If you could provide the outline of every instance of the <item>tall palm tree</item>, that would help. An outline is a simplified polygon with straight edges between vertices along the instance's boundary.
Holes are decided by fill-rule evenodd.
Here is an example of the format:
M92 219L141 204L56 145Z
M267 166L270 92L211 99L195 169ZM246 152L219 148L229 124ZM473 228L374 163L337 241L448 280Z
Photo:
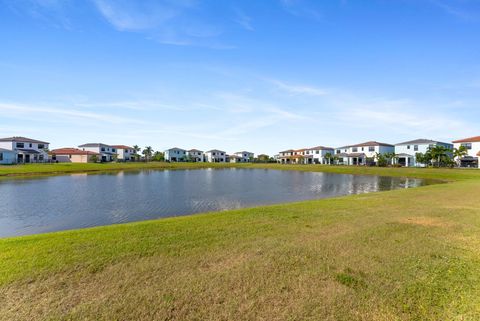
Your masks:
M455 148L453 151L453 156L454 158L457 162L457 166L460 166L460 160L464 157L468 155L468 151L466 147L462 145L458 148Z
M433 160L435 160L437 167L440 167L442 159L444 160L450 157L452 151L448 148L444 146L440 145L436 145L432 147L429 147L428 151L431 155Z
M328 165L331 165L332 158L333 158L331 153L326 153L325 156L324 156L327 161Z
M134 152L134 156L137 161L140 157L139 153L141 149L138 145L134 145L133 148Z
M153 148L151 146L147 146L147 148L146 146L142 153L145 157L145 160L148 162L152 156L153 154Z

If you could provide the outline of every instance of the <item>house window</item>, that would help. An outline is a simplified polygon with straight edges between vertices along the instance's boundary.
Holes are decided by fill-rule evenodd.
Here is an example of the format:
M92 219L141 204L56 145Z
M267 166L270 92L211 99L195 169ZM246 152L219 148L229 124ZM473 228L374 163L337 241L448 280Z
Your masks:
M358 152L358 148L354 147L353 149L352 147L352 152L355 152L353 153Z
M44 144L38 144L38 149L44 149L45 148Z
M341 154L339 153L342 151L338 150L336 152L337 154Z
M470 143L463 143L460 145L466 148L466 149L471 150L472 148L472 144Z
M102 152L105 152L105 148L103 146L101 149Z
M414 151L418 151L419 150L419 146L418 145L414 145Z
M19 148L24 148L24 143L16 143L16 147Z
M410 149L411 146L409 145L407 145L407 149Z
M317 149L316 154L319 154L319 151Z
M374 152L375 150L375 146L369 146L369 152Z
M3 161L4 159L3 153L0 153L0 161Z
M112 149L112 152L116 152L116 150L114 149Z
M361 150L364 151L364 147L362 147Z
M32 144L30 142L29 147L32 148Z
M43 161L44 158L43 155L39 155L38 159L41 161Z

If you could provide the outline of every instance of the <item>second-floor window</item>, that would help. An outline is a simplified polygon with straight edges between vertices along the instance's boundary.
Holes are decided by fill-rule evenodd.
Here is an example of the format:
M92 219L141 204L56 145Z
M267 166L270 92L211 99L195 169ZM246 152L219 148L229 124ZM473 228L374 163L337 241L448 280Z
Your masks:
M16 143L16 147L19 148L24 148L24 143Z
M463 146L467 149L469 150L472 149L472 144L470 143L462 143L461 146Z
M102 146L101 151L103 151L104 153L105 149L104 146L103 148Z
M414 145L414 151L418 151L419 150L419 146L418 145Z
M38 149L44 149L45 148L44 144L38 144Z
M370 146L369 148L369 152L374 152L375 151L375 147L374 146Z
M358 148L354 147L353 149L352 147L352 152L358 152Z

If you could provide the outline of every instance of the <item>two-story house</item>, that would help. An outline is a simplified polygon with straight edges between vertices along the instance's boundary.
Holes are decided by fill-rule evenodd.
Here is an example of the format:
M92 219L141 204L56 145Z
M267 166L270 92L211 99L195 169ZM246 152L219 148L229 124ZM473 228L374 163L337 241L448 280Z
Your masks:
M183 149L175 147L173 148L171 148L164 151L164 155L165 161L174 162L182 162L186 160L187 151Z
M326 157L329 153L332 157L334 154L334 148L322 146L315 146L317 147L308 148L305 152L305 156L304 160L306 164L328 164L328 160Z
M4 152L5 154L9 154L8 159L10 160L12 156L11 154L14 153L15 163L39 163L48 161L48 153L49 143L47 142L37 140L24 137L10 137L6 138L0 138L0 148L2 149L11 151L10 153Z
M453 144L447 143L426 139L418 139L401 143L395 144L395 153L398 160L398 164L402 166L409 167L423 167L427 165L417 162L417 154L420 153L424 154L431 148L438 146L442 146L448 149L453 149Z
M254 153L253 153L246 151L240 151L242 152L237 152L230 156L235 156L236 161L235 162L243 163L252 162L254 158ZM230 161L232 162L232 158Z
M464 146L467 150L467 154L466 156L456 160L461 167L465 167L480 168L480 136L475 136L477 137L472 137L453 141L454 147L458 149L460 146Z
M226 152L224 151L214 149L206 152L205 153L205 161L208 162L226 162L227 157L226 156Z
M335 153L336 160L337 164L350 165L373 165L377 163L377 154L381 154L394 153L395 149L394 145L373 141L369 141L364 143L336 148Z
M203 151L195 149L191 149L186 152L186 157L188 161L193 162L203 162L204 160L204 155Z
M116 149L117 157L118 161L135 161L136 152L133 147L128 146L124 145L113 145L112 147Z
M100 158L99 160L102 162L110 162L114 160L117 156L117 149L113 146L101 143L89 143L78 146L81 150L86 151L90 151L99 154Z

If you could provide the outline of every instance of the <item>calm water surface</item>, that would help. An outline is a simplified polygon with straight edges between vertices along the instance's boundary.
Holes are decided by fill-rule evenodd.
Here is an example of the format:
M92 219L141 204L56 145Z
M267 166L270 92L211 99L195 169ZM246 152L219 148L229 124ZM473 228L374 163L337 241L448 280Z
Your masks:
M427 184L425 180L418 179L305 172L256 169L199 169L197 170L166 170L130 171L100 174L77 174L44 178L0 180L0 237L14 236L143 220L211 211L217 211L262 205L325 198L338 196L421 186Z

